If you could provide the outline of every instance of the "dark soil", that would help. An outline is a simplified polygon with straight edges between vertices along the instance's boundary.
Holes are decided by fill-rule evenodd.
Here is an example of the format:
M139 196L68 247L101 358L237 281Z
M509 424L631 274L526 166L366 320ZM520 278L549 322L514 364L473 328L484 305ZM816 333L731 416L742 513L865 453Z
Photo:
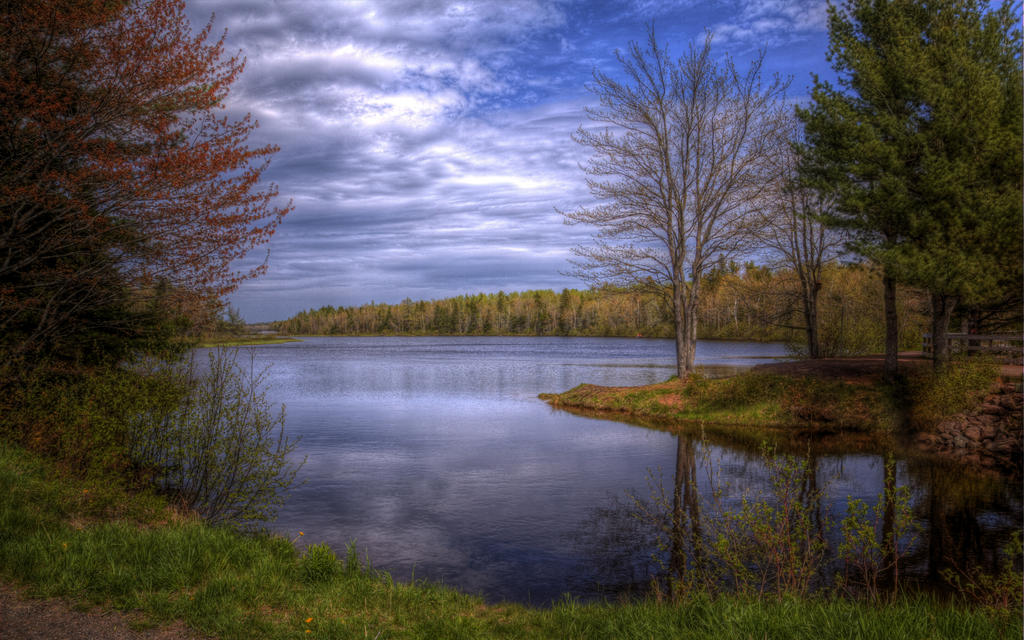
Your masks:
M183 623L177 623L166 627L143 629L141 615L90 608L82 610L71 602L61 599L40 600L28 598L25 593L8 585L0 585L0 640L199 640L211 638L188 629Z

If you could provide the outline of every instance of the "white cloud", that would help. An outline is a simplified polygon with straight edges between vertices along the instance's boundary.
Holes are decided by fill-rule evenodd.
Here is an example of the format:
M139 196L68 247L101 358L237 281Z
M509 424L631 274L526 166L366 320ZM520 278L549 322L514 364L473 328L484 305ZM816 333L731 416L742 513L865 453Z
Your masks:
M710 27L718 44L743 44L770 48L805 39L811 34L819 34L827 31L827 0L739 0L734 7L732 19L719 22Z
M587 240L587 230L564 226L554 208L572 209L590 198L577 164L587 155L568 137L583 120L584 87L593 66L614 64L610 53L631 39L643 38L643 21L660 16L660 25L681 25L681 18L708 11L709 4L688 0L664 3L638 1L637 7L589 0L192 0L187 6L194 24L201 25L216 11L214 34L227 26L227 51L242 49L247 57L247 69L229 97L230 114L252 113L262 124L250 141L251 145L280 144L267 175L296 206L271 242L270 272L232 296L248 319L285 318L303 307L439 296L478 290L560 287L580 284L559 275L571 246ZM756 41L765 35L820 28L825 2L732 3L735 20L718 20L719 40ZM681 42L698 34L703 25L663 27Z

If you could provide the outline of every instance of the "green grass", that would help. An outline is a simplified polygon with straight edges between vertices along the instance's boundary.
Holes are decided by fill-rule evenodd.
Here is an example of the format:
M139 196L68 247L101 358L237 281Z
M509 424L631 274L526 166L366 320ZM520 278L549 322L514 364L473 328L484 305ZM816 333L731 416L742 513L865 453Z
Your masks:
M693 376L686 383L674 378L663 383L639 387L611 388L584 384L561 394L544 394L540 397L555 407L603 412L616 412L637 418L659 420L665 423L697 423L706 427L727 426L722 432L738 434L749 432L760 438L771 430L805 434L810 431L819 433L891 431L899 424L888 392L881 387L849 383L839 380L794 377L760 372L745 372L732 377L715 379Z
M153 495L124 492L111 479L90 481L62 474L55 466L22 449L0 442L0 573L6 579L26 586L34 597L65 596L79 602L142 612L148 625L181 620L197 630L224 638L711 638L1020 638L1021 616L914 599L878 606L839 600L798 600L762 601L734 598L697 598L677 605L648 601L626 604L581 604L568 600L544 610L512 604L487 605L480 599L431 583L402 584L359 563L352 551L340 561L328 547L317 545L300 554L287 539L274 536L246 536L173 513Z

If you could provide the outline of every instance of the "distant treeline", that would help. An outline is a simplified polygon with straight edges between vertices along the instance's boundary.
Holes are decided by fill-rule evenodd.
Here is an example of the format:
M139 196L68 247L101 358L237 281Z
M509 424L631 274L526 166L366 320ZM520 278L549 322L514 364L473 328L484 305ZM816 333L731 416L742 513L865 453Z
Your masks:
M351 307L321 307L272 324L279 332L296 335L496 335L519 336L616 336L673 337L670 313L664 297L648 289L602 288L585 290L572 289L485 293L428 301L407 299L397 304L373 303ZM798 347L803 334L798 311L799 298L792 272L754 265L721 264L706 277L698 322L700 338L789 341ZM883 321L878 301L881 290L880 276L864 266L833 264L826 271L823 286L821 320L828 353L837 355L879 350L883 343ZM926 320L923 298L911 291L903 291L900 297L904 331L901 337L905 346L920 346L921 329Z

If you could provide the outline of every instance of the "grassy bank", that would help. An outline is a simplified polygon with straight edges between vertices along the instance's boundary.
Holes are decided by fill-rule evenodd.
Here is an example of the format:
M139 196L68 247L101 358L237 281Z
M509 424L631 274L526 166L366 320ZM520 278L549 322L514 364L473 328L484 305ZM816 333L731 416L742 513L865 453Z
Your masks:
M583 384L561 394L542 394L542 398L554 407L579 411L589 415L633 418L668 426L700 425L706 432L728 436L754 444L798 435L849 432L892 432L899 420L891 395L882 387L847 383L840 380L822 380L773 374L747 372L730 378L711 379L695 376L685 382L675 378L662 383L638 387L605 387Z
M694 638L1020 638L1020 616L916 599L877 606L840 600L757 600L730 598L699 598L676 605L649 601L628 604L580 604L567 601L547 609L485 604L482 600L431 583L397 584L388 575L365 567L353 556L339 560L327 546L315 545L300 554L287 539L271 536L245 536L177 513L152 494L127 493L108 478L90 480L64 474L52 464L15 446L0 442L0 572L6 581L26 586L31 594L44 597L60 596L112 608L141 611L151 625L180 619L197 630L224 638Z
M674 377L662 383L636 387L606 387L584 384L562 393L539 396L554 407L596 416L625 418L670 427L701 426L706 432L728 436L756 444L764 440L783 440L790 436L870 433L875 438L895 433L903 424L918 428L972 406L997 379L997 370L992 364L956 364L941 375L920 367L908 371L901 385L884 384L879 376L863 375L863 371L854 369L844 376L843 361L828 361L829 375L794 374L783 365L772 365L725 378L710 379L697 374L685 382Z

